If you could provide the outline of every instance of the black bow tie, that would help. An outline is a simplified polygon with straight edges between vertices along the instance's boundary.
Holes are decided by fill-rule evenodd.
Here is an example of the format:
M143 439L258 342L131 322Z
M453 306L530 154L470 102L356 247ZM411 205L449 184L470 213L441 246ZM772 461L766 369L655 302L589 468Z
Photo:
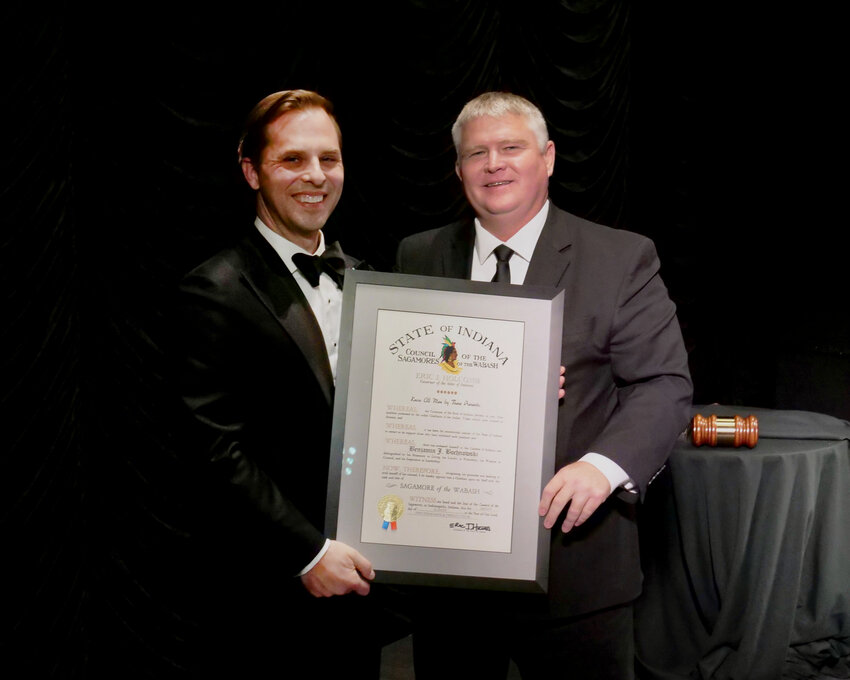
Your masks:
M327 273L334 281L342 289L343 275L346 266L342 250L338 242L334 242L328 246L322 254L318 256L301 253L294 254L292 258L293 262L313 288L318 286L321 273Z

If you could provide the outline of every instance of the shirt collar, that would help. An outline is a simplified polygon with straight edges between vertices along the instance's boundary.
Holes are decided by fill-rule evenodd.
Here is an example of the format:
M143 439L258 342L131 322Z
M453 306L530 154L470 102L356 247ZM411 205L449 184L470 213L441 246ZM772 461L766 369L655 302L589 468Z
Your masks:
M297 253L305 253L309 255L321 255L325 249L325 243L323 234L321 230L318 232L320 237L318 247L314 253L309 252L274 231L270 228L257 216L254 223L257 229L275 250L278 254L291 273L295 272L297 268L292 260L292 256Z
M504 242L519 256L529 263L548 215L549 207L548 199L537 214L526 224L517 231L511 238ZM474 221L475 229L475 251L480 263L484 262L491 254L494 248L504 243L484 228L477 217Z

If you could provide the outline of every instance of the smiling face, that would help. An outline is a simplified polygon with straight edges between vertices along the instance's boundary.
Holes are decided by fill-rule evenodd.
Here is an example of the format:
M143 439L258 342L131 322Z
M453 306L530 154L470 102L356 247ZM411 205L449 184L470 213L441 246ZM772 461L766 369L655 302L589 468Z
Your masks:
M553 142L549 139L541 152L540 143L524 117L516 114L507 114L499 117L480 116L469 121L462 127L456 171L463 184L466 196L484 227L503 241L508 239L533 218L548 198L548 181L553 172L555 155Z
M311 253L318 247L320 231L337 205L342 191L344 176L339 136L331 117L322 108L307 108L289 111L269 125L266 130L266 142L258 164L254 159L242 158L241 165L246 180L257 193L257 214L269 228Z

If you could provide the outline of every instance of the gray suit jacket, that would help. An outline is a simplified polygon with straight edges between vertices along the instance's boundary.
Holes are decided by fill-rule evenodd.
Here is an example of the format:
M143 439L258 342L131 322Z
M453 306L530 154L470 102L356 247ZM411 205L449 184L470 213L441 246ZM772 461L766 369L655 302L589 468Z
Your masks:
M659 261L651 241L639 235L594 224L552 206L532 257L525 284L563 288L565 299L561 362L566 368L566 395L559 407L556 470L590 452L601 453L618 463L637 484L641 497L687 423L692 393L687 358L674 306L659 275ZM635 505L622 500L624 494L613 494L586 523L565 535L557 528L552 530L549 603L554 616L572 616L633 600L640 592L641 582ZM474 225L469 219L405 238L398 248L396 270L404 273L469 279L474 241Z

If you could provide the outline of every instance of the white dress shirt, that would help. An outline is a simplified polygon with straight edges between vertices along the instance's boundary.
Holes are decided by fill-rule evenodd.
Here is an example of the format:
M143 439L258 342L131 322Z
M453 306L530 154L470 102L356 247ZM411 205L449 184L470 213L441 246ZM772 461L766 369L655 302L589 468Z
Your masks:
M293 262L292 258L295 253L305 253L309 255L321 255L326 248L323 233L319 232L320 238L319 245L314 253L310 253L272 230L258 216L254 222L257 228L275 250L294 277L306 298L322 332L333 377L335 383L336 375L342 304L342 291L328 274L322 273L319 280L319 286L315 288L311 285Z

